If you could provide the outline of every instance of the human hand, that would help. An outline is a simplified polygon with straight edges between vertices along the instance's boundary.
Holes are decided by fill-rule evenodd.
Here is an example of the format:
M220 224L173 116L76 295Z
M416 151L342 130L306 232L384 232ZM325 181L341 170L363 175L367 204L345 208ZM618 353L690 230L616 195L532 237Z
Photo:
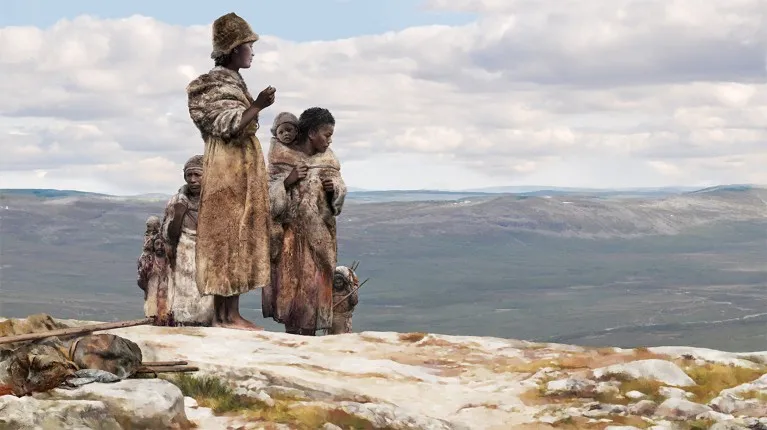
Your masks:
M264 109L270 106L274 103L276 90L274 87L269 86L263 90L259 93L256 99L253 103L253 105L260 109Z
M285 186L290 186L303 179L307 176L308 168L306 165L303 164L296 166L286 178L284 182Z
M330 193L334 192L334 184L332 180L333 179L326 178L322 180L322 184L325 191Z

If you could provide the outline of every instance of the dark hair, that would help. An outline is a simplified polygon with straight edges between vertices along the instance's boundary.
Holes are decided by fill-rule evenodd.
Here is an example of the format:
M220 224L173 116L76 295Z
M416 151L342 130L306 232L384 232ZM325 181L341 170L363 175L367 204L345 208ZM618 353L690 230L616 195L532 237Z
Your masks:
M308 138L309 133L317 130L325 125L335 125L335 119L328 109L317 107L312 107L302 112L299 118L298 131L299 129L299 137L298 141L301 142Z
M215 67L216 66L226 66L231 60L232 54L230 51L230 53L217 56L213 58Z

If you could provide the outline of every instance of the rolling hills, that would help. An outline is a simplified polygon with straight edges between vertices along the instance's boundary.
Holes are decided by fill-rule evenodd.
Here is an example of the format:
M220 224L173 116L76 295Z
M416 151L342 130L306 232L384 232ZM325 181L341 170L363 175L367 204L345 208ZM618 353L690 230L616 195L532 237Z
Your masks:
M767 189L750 186L728 186L699 190L656 190L656 195L568 190L519 194L418 191L379 192L361 191L351 193L339 221L339 262L361 261L359 276L372 278L364 288L354 319L356 330L439 332L449 334L497 336L584 344L623 346L685 344L741 351L767 349L766 315L767 295ZM140 317L142 297L134 281L144 221L149 214L161 214L164 202L161 196L129 198L71 193L0 191L0 314L8 317L44 312L65 318L105 320ZM274 330L281 328L260 318L260 294L248 294L243 300L246 315Z

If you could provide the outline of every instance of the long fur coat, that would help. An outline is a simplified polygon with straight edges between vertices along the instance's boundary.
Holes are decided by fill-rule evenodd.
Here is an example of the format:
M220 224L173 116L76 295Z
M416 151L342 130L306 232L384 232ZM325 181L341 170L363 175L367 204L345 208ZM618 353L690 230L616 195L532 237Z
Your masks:
M254 120L239 135L236 131L245 110L252 104L253 100L241 75L237 72L219 66L191 81L187 89L190 116L201 133L205 144L196 254L197 284L202 295L234 296L266 286L270 281L269 244L270 217L266 168L260 144L255 135L258 125Z
M332 295L333 277L337 259L336 218L341 212L346 195L346 188L340 173L340 164L331 149L310 157L299 151L286 146L272 138L269 154L270 194L273 220L272 239L272 284L262 291L262 311L264 317L270 317L290 328L309 330L330 329L332 322ZM283 183L294 167L303 162L309 167L307 176L286 190ZM322 185L322 178L331 178L335 187L331 197L325 192Z
M210 325L214 315L214 305L212 296L201 296L196 283L196 266L195 261L199 206L199 198L194 198L188 190L188 185L184 185L179 190L169 201L166 206L162 227L163 238L167 246L171 247L170 232L170 226L176 215L174 207L177 203L181 203L187 208L182 220L182 228L178 243L173 250L174 264L169 267L167 285L167 299L174 324L183 325Z

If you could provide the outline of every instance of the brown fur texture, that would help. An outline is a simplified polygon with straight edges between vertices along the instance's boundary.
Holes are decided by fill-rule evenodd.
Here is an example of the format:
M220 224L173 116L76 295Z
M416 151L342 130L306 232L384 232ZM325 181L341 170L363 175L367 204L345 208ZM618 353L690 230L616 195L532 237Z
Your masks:
M64 352L54 344L42 342L38 343L30 343L22 346L13 351L3 364L7 366L7 380L2 384L10 386L12 393L17 396L23 396L38 392L44 392L58 387L68 379L73 377L78 368L75 364L67 358Z
M96 369L109 372L123 379L134 375L141 366L143 358L142 352L139 346L131 340L110 334L94 334L84 336L76 340L70 347L70 359L81 369Z
M171 198L166 206L162 227L163 238L166 243L170 243L170 226L175 216L175 205L180 202L187 208L183 216L181 235L178 243L173 251L175 258L175 264L168 269L167 284L167 301L175 325L210 325L213 318L213 296L201 296L197 286L196 273L196 246L199 206L199 197L190 194L188 184L180 188L178 193Z
M172 319L169 312L167 297L168 289L168 263L165 248L165 241L162 234L162 222L159 217L151 216L147 219L147 228L145 233L143 251L138 260L138 285L144 292L144 305L145 317L155 317L154 325L170 325Z
M195 79L187 87L189 112L193 121L200 131L205 142L203 174L201 184L201 197L197 231L196 266L197 285L202 295L234 296L266 286L270 278L269 248L270 230L269 199L266 168L260 144L255 134L259 124L254 120L240 134L236 132L243 114L253 100L241 75L237 72L221 67L215 67L210 72Z
M330 329L332 321L332 285L337 256L336 225L336 216L340 214L346 194L346 187L340 175L340 164L331 150L310 157L301 152L286 146L272 138L269 157L271 211L273 218L272 242L275 247L272 253L272 281L269 287L262 290L262 311L264 317L270 317L292 329L311 330ZM295 166L303 162L309 167L307 176L286 190L283 182ZM331 178L334 184L333 198L330 202L321 182L322 178Z
M229 54L234 48L242 44L257 41L259 37L245 20L232 12L224 15L215 20L212 27L212 34L213 50L210 58L214 58Z
M359 287L359 281L355 273L351 268L344 266L338 266L335 270L333 289L333 301L334 305L332 321L332 326L328 333L332 335L348 333L352 333L352 314L359 300L358 293L355 288Z

